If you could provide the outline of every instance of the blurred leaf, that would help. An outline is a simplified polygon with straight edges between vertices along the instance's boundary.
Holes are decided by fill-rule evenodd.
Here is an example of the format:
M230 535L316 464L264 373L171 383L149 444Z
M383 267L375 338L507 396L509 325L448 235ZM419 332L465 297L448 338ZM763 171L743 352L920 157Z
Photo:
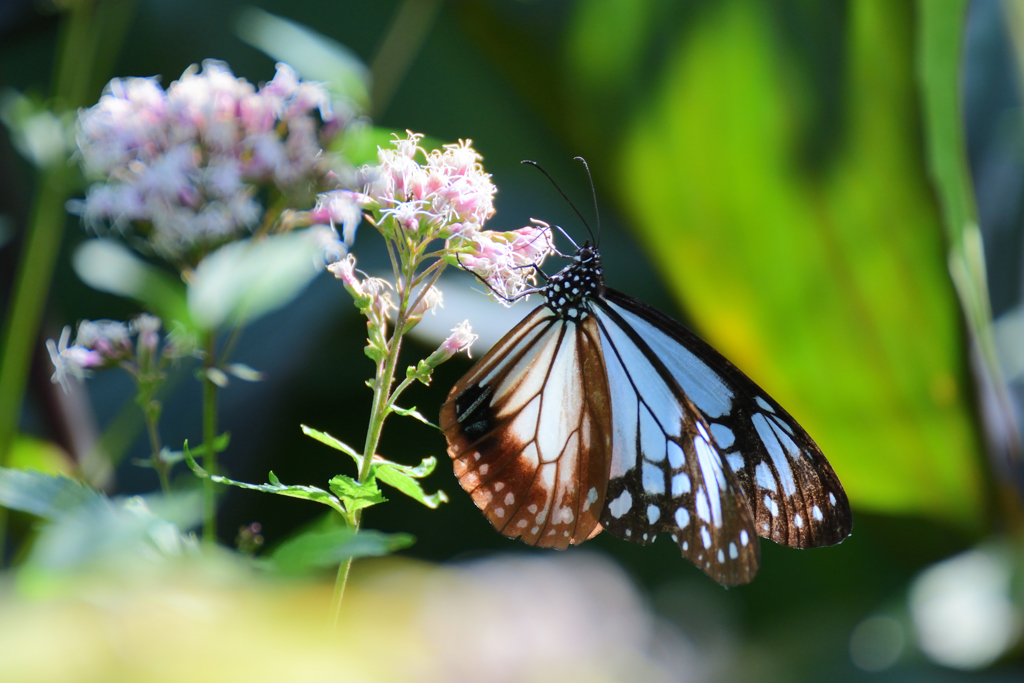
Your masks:
M319 272L315 265L316 258L322 258L322 248L307 232L295 232L245 240L228 244L207 256L198 266L188 286L187 295L188 307L196 323L204 329L216 329L225 324L238 325L261 316L286 304L299 294Z
M356 54L342 44L310 28L274 15L257 8L252 7L241 10L236 25L236 33L243 40L276 60L289 64L305 79L324 82L330 91L359 105L364 111L369 105L369 70Z
M258 382L264 380L264 373L242 363L234 363L226 365L225 369L227 373L236 377L244 381L253 382Z
M431 509L435 509L441 504L449 500L446 494L440 490L433 494L426 494L422 487L416 479L421 479L430 475L436 467L436 459L432 456L424 459L418 466L414 467L398 464L376 455L373 462L375 477ZM328 434L302 425L302 429L305 434L352 457L358 470L362 465L362 456L352 448Z
M142 260L123 244L114 239L101 239L86 240L76 250L73 257L73 268L80 279L94 289L139 301L163 320L165 329L170 330L176 322L190 331L193 327L186 302L184 283L172 275Z
M57 116L44 102L11 89L7 89L0 94L0 121L7 127L11 134L11 142L23 157L38 168L66 163L71 151L75 149L74 134L74 112L66 112Z
M123 566L125 559L152 560L154 549L163 557L176 557L195 544L193 539L183 538L181 528L195 527L201 519L202 505L197 492L164 496L136 497L115 501L97 495L59 517L45 527L36 541L26 564L31 568L62 571L79 570L88 565Z
M980 518L979 439L973 417L959 309L948 275L941 226L920 156L918 104L913 95L913 17L907 4L864 2L849 5L844 76L845 127L823 174L808 174L797 163L812 93L796 76L785 41L776 40L764 4L735 0L706 8L671 51L650 103L627 120L618 181L624 206L639 207L635 223L664 277L710 340L801 420L829 457L855 506L878 511L933 515L971 525Z
M68 475L75 470L75 464L64 450L52 442L21 434L15 438L8 456L8 465L13 469L34 471L52 475Z
M364 508L386 501L379 489L374 478L370 477L367 481L361 484L353 478L343 475L337 475L330 480L329 486L332 492L339 497L347 510L351 513Z
M964 0L936 0L932 2L918 2L918 42L917 65L926 135L929 169L940 200L949 245L948 264L964 312L971 343L970 349L980 362L973 363L987 446L997 462L996 472L1019 471L1021 460L1021 438L998 352L993 325L983 243L968 162L965 135L965 123L961 114L961 68L968 3ZM1005 475L998 484L1013 489L1012 479L1019 478L1019 473ZM1019 483L1015 497L1020 497Z
M336 567L344 561L353 558L384 556L413 545L415 541L414 537L404 533L390 534L374 531L356 531L350 527L327 531L317 531L307 532L283 542L275 549L270 558L270 565L279 570L288 573L297 573L320 568Z
M89 502L103 499L103 495L89 487L68 478L35 472L0 467L0 504L7 508L24 512L46 519L53 519L69 512Z

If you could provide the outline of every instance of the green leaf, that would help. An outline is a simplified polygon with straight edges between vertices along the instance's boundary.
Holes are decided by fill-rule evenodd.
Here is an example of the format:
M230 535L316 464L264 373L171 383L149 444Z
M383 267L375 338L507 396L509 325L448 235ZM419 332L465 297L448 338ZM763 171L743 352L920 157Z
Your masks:
M216 329L225 324L238 325L259 317L286 304L299 294L318 273L314 263L323 250L307 230L229 243L210 254L198 265L187 289L188 308L197 325L206 330Z
M343 503L345 507L350 513L379 503L386 502L387 499L383 497L373 477L361 484L354 479L344 475L338 475L330 480L330 489Z
M201 478L209 478L215 483L233 486L241 488L269 493L321 503L326 505L345 515L346 511L337 497L317 487L297 485L283 485L271 470L268 477L270 484L252 484L235 480L219 475L211 475L197 463L193 457L186 441L184 447L184 455L186 462L195 475Z
M432 509L436 509L441 503L449 501L447 495L440 490L433 494L427 494L417 480L424 478L433 472L438 461L432 456L425 459L416 468L392 462L378 456L373 460L373 469L376 477L382 482L397 489L404 494ZM346 444L326 433L301 425L302 430L305 434L352 457L358 470L362 468L362 456Z
M318 431L305 425L300 425L303 433L326 445L349 455L356 462L357 466L361 466L362 456L351 447L325 432Z
M236 26L236 33L244 41L267 54L275 60L289 64L307 80L322 81L331 92L359 104L364 109L369 106L369 70L356 54L342 44L308 27L252 7L241 10Z
M434 456L426 457L417 467L407 466L381 459L374 461L374 472L379 480L391 486L424 505L435 510L441 503L448 502L448 498L444 491L440 490L433 494L426 494L417 479L421 479L430 475L435 469L437 462Z
M0 505L9 509L22 511L46 519L53 519L70 512L89 502L103 499L103 495L89 487L68 478L35 472L0 467Z
M914 94L914 16L908 3L851 3L844 24L841 89L842 117L828 121L828 147L809 135L819 93L801 70L792 46L777 36L763 3L738 1L710 5L690 22L638 107L615 120L623 132L611 186L621 188L621 205L643 207L634 213L635 226L660 273L703 335L799 419L828 456L856 508L887 513L924 514L972 525L982 514L981 447L974 412L960 308L950 279L940 217L921 157L919 103ZM804 163L810 149L822 156L811 165ZM615 130L602 130L599 140L614 138ZM943 75L954 88L955 74Z
M270 566L285 573L297 573L315 569L334 567L351 558L383 556L411 546L415 540L413 536L404 533L390 534L374 531L355 531L352 527L325 531L320 530L303 533L282 543L274 550L269 559Z
M391 406L392 411L400 415L411 417L435 429L440 431L440 427L430 421L413 407L409 409L404 409L397 406Z

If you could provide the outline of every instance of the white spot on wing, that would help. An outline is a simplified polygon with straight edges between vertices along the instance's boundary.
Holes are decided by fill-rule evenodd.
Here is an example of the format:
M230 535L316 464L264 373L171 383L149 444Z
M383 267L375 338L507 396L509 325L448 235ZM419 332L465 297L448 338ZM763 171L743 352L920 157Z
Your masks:
M513 493L509 492L506 496L504 500L505 504L508 505L512 505L514 502L515 498Z
M758 395L755 399L756 403L763 409L771 413L775 412L774 408L763 398Z
M836 502L836 498L832 492L829 492L829 500L830 504L834 506Z
M696 498L696 512L698 517L705 522L711 522L711 516L708 501L705 491L703 489L698 491Z
M736 472L743 468L744 464L744 457L738 453L731 453L726 456L726 458L732 471Z
M730 542L728 547L729 551L729 555L730 559L736 559L738 556L738 549L735 542Z
M591 487L588 493L586 503L586 508L592 505L598 500L598 492L596 487Z
M749 541L749 537L747 532L744 528L743 530L741 530L739 535L740 539L741 545L745 547Z
M686 528L690 521L690 516L689 512L686 508L680 507L675 511L674 518L677 526L681 529Z
M608 509L614 518L621 518L625 513L629 511L632 505L632 498L629 491L624 491L616 499L609 504Z
M691 481L689 476L685 472L677 474L672 477L671 491L673 497L677 497L689 492L691 489Z
M717 552L717 559L719 563L724 563L725 559L724 552L721 548Z
M710 548L711 544L711 537L707 527L701 527L701 536L704 547L706 549Z
M803 521L802 517L798 514L797 513L794 517L794 525L799 528L803 528Z
M649 524L653 525L660 517L661 512L659 507L653 504L649 504L647 509L647 513Z
M642 466L642 485L646 493L653 495L663 494L665 491L665 477L663 471L657 466L645 462Z
M711 423L710 428L716 443L721 449L729 449L733 444L735 440L735 435L732 430L722 424L716 423Z
M763 461L758 463L755 469L755 479L758 486L764 489L775 492L777 488L774 476L770 468L766 462Z
M674 441L668 441L668 457L671 467L676 470L682 468L685 463L685 454L681 446Z
M819 521L823 521L823 515L818 505L814 505L812 509L812 516L814 520Z

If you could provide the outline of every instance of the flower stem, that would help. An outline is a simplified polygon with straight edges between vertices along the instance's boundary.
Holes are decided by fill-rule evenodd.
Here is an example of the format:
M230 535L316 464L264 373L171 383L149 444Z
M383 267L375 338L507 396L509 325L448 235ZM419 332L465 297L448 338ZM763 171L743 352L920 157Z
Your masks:
M363 451L363 458L358 477L359 484L365 483L372 470L372 461L377 448L384 421L389 413L393 398L391 392L408 310L409 288L401 284L399 277L401 299L395 325L388 347L388 352L384 359L378 363L369 425ZM335 630L339 621L342 601L352 562L350 558L339 565L332 602L332 609ZM362 509L352 513L352 523L355 531L360 530Z
M203 418L204 468L212 475L217 473L217 455L215 446L217 417L217 386L213 381L208 371L216 367L216 334L211 330L207 337L202 381L203 389ZM203 543L210 545L216 544L216 489L211 477L206 477L203 482L204 517L203 532Z

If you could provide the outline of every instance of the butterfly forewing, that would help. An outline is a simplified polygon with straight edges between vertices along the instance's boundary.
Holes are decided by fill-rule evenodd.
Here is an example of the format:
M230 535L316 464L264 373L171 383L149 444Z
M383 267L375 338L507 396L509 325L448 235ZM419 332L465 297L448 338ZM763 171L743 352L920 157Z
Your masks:
M809 547L836 544L848 536L852 527L852 517L846 495L833 470L813 440L793 418L751 380L705 342L678 323L639 301L617 291L607 289L599 303L609 316L634 330L655 355L660 358L680 389L701 413L729 470L734 472L753 514L757 534L791 547Z
M532 313L495 346L451 391L441 413L441 428L446 432L457 478L498 531L531 544L559 548L583 541L600 531L598 517L605 504L611 439L607 379L593 322L565 323L542 306Z

